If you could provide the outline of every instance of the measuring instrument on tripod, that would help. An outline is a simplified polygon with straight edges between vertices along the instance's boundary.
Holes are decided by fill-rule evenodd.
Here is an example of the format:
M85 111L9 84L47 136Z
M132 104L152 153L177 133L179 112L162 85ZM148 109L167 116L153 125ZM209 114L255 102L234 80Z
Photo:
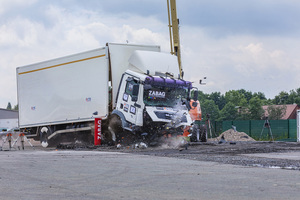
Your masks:
M17 131L15 134L18 134L18 137L15 139L14 140L13 134L9 132L10 133L7 133L5 137L4 136L1 148L3 151L3 146L7 141L9 145L9 150L11 150L18 141L20 141L22 149L23 149L24 151L25 147L24 143L26 142L34 149L35 149L34 147L23 132L19 132L19 135ZM18 146L18 147L20 151L20 146Z
M272 139L273 142L274 140L273 135L272 134L270 122L269 121L267 116L266 118L262 129L259 140L261 139L264 129L267 128L268 130L268 135L270 135Z

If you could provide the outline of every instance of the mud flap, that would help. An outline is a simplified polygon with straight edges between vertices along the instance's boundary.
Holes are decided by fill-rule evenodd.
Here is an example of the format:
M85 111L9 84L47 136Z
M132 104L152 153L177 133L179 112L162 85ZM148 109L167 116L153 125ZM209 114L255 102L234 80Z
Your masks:
M41 145L45 148L49 146L48 138L48 134L49 135L51 131L49 127L45 126L46 127L42 127L40 130L40 139Z

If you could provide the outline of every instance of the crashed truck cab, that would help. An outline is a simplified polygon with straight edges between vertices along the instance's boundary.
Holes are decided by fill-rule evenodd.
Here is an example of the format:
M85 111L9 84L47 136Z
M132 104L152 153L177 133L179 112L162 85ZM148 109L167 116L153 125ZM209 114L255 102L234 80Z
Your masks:
M173 135L182 134L185 127L191 125L192 121L189 113L190 95L192 88L192 83L175 77L179 75L178 64L176 56L168 54L157 52L135 51L129 60L129 69L124 73L120 82L117 100L115 109L112 113L112 115L117 115L121 121L122 129L138 134L152 136L157 136L165 134L171 134ZM115 134L116 130L112 133Z

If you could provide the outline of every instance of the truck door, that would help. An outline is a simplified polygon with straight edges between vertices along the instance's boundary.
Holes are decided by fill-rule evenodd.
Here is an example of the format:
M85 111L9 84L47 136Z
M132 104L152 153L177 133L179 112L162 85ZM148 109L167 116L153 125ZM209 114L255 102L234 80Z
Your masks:
M138 110L140 106L136 103L140 100L139 97L139 81L131 77L128 77L126 80L126 84L125 89L123 95L122 101L123 107L123 113L127 121L131 122L132 124L136 125L137 116L139 112L138 111Z

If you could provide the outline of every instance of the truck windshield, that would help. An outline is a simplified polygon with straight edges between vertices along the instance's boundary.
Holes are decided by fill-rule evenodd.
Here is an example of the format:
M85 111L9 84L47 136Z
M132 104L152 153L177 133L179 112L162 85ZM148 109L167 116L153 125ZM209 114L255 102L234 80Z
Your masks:
M180 103L180 104L187 99L189 90L187 89L189 88L178 88L174 87L158 86L156 85L151 87L151 89L145 89L144 92L144 102L146 106L157 106L168 107L172 107Z

